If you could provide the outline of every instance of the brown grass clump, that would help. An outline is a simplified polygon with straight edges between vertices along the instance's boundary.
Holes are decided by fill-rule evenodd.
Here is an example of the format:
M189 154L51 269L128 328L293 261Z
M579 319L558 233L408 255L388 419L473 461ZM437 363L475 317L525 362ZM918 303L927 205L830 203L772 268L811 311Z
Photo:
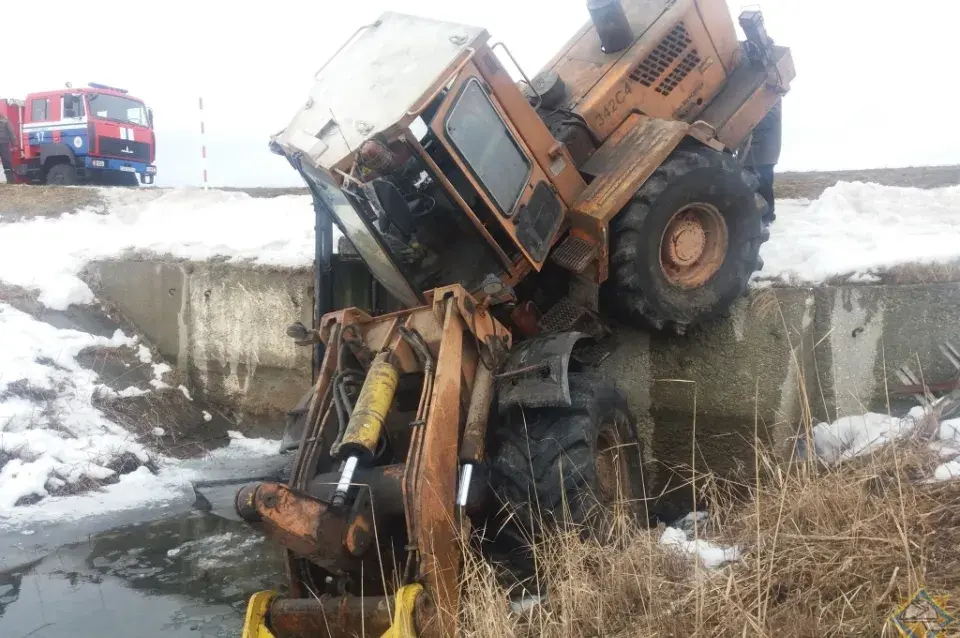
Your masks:
M699 533L722 545L737 545L744 551L741 560L714 571L657 544L661 533L617 518L610 534L598 540L583 539L579 533L560 532L536 547L537 579L547 595L544 603L521 613L511 612L506 592L491 565L468 558L464 588L464 635L480 637L679 636L744 637L898 636L887 618L923 585L932 595L949 595L956 602L960 595L960 481L933 484L924 480L937 461L921 447L886 448L874 456L829 469L809 464L778 466L766 454L758 453L759 478L732 495L710 487L701 497L710 502L711 520ZM710 477L697 478L697 485L712 485ZM955 616L958 608L948 605Z

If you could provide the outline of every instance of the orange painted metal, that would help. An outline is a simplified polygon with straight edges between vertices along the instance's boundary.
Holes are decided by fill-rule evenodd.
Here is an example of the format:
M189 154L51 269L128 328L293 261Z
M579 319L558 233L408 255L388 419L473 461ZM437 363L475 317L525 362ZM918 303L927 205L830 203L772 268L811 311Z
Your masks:
M778 56L775 70L764 73L762 82L754 82L755 88L749 85L747 94L742 96L735 111L723 120L718 117L704 118L717 130L717 137L727 148L737 148L766 114L773 105L789 88L789 84L795 77L794 63L789 49L775 47L775 52ZM748 73L752 70L745 66L734 74L732 80L738 79L738 75ZM712 107L703 113L703 116L712 115L715 111ZM754 75L761 72L754 70Z
M391 351L398 367L406 373L425 373L423 362L403 336L400 328L420 336L434 362L432 374L424 374L419 420L413 423L407 451L398 446L391 466L357 469L355 484L362 485L346 509L336 510L326 504L339 474L335 472L313 477L302 491L269 482L255 487L243 501L245 517L289 549L292 580L296 581L298 601L282 603L295 611L286 626L295 632L297 627L323 631L319 614L331 608L300 602L310 597L304 558L330 572L359 577L361 565L369 573L387 569L385 583L420 582L426 591L417 601L416 616L422 637L456 635L459 594L461 532L466 528L456 515L455 499L460 456L482 461L485 420L481 406L492 402L492 386L477 369L488 370L502 359L511 346L511 333L493 317L488 308L457 284L427 292L428 305L374 318L353 309L330 313L319 321L321 337L328 347L318 392L322 397L332 378L331 358L343 341L362 359L384 348ZM396 517L402 514L406 522L406 547L410 548L406 563L380 565L382 556L373 548L389 546L404 532ZM470 406L474 424L466 428L466 406ZM362 612L368 628L371 618Z
M421 146L414 135L410 134L403 139L414 149L443 187L446 192L457 203L494 251L501 262L508 270L512 274L516 272L516 267L508 255L492 236L486 226L458 192L430 155Z
M635 114L630 116L609 143L601 147L585 166L592 173L598 175L583 194L575 207L577 212L606 224L628 203L642 183L654 172L685 136L689 125L679 121L650 118L642 115Z
M590 232L590 222L603 247L607 249L606 229L610 220L627 205L638 189L685 137L689 125L680 121L656 119L634 114L629 117L620 129L588 160L585 170L598 175L582 195L575 208L576 214L586 219L571 216L586 230ZM602 283L608 276L607 250L602 250L597 260L596 283Z
M552 66L566 85L569 97L566 106L582 116L597 138L604 142L632 112L641 112L651 117L682 119L693 118L722 87L731 61L738 55L739 45L729 34L735 33L729 12L723 0L624 0L623 7L637 40L624 51L609 55L601 52L595 28L587 27L565 53L554 60Z
M468 166L462 159L446 135L445 124L446 118L457 99L463 86L473 78L483 79L474 59L465 66L463 71L450 88L448 95L437 111L430 128L450 154L452 158L479 195L486 208L487 217L493 218L490 223L499 223L503 232L511 238L515 249L520 251L535 270L539 271L547 258L546 254L542 260L535 259L521 244L517 236L516 226L511 219L521 207L526 205L531 198L536 185L541 181L551 182L546 171L534 158L534 153L526 143L518 130L516 123L510 121L496 95L489 95L492 103L525 156L531 161L529 178L518 200L509 211L501 211ZM562 232L562 226L555 237L559 237ZM552 140L551 146L555 145L557 140Z
M586 186L569 152L552 135L538 113L534 109L501 64L494 52L486 45L477 50L476 58L479 62L478 69L481 75L485 79L507 117L507 121L511 122L539 165L545 169L548 177L556 188L559 196L567 207L571 207Z
M421 628L421 636L454 636L456 632L459 602L460 549L454 524L459 428L461 420L460 398L462 377L461 372L465 326L459 315L456 299L449 297L438 300L444 311L443 333L437 361L436 379L428 417L421 429L421 450L414 475L409 465L405 483L417 496L411 516L416 522L413 539L419 554L418 580L423 582L436 607L444 613L434 613Z
M666 280L672 285L683 288L690 289L701 286L712 278L722 265L728 249L728 229L723 217L715 206L703 203L693 203L679 210L669 220L661 238L660 251L660 265Z

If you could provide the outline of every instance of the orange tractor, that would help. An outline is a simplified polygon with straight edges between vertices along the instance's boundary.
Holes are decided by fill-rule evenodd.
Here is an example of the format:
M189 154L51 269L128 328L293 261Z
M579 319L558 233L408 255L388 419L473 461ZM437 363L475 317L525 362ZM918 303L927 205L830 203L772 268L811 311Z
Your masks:
M741 166L739 149L795 76L789 49L773 45L756 10L739 16L746 40L740 43L724 0L588 0L589 21L538 75L529 80L515 65L509 51L480 28L391 13L361 29L317 72L313 91L287 128L272 139L272 150L285 155L312 191L318 222L318 299L322 311L333 225L342 233L341 252L359 255L385 295L380 316L352 308L323 314L312 328L296 324L287 332L300 343L317 347L315 384L290 417L283 445L293 458L290 478L247 483L236 496L236 514L288 548L290 586L283 596L264 591L251 598L244 636L457 636L463 542L470 530L519 528L514 537L542 533L547 522L563 517L582 522L617 498L643 511L643 454L635 423L616 385L593 370L613 320L679 332L724 315L760 266L759 246L768 237L767 208L755 175Z

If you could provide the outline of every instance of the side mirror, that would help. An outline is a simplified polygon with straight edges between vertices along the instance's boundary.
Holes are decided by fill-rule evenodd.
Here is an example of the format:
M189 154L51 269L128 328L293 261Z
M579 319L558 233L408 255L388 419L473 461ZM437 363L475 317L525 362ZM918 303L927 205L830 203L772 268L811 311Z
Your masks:
M151 108L147 108L147 119L149 128L153 129L153 112Z

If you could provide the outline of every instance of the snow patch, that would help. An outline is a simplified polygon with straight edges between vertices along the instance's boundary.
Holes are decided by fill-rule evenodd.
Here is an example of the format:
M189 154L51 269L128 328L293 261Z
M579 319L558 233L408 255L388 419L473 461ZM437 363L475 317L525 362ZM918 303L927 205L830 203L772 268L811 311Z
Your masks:
M145 364L152 363L153 359L152 354L149 348L143 344L138 344L137 355L140 361Z
M132 398L142 396L149 393L149 391L138 388L134 386L130 386L121 390L116 390L104 384L97 385L96 391L102 396L118 398Z
M153 363L153 374L154 378L150 381L150 385L158 390L166 389L172 387L164 381L162 378L164 374L169 373L172 369L170 365L166 363Z
M156 427L152 429L152 434L157 437L161 437L165 435L166 433L164 429L160 427Z
M869 183L841 182L824 191L820 198L812 203L804 200L782 200L777 203L777 218L771 228L771 239L760 247L765 266L759 278L800 283L817 283L839 275L852 275L851 281L864 282L876 281L876 273L897 265L909 263L949 263L960 259L960 186L927 190L886 186Z
M183 384L179 385L177 389L183 394L188 401L193 401L192 396L188 388L186 388Z
M80 366L76 358L83 349L94 347L132 347L134 341L118 330L110 339L73 330L58 329L0 302L0 455L7 460L0 470L0 516L22 499L43 498L53 489L85 479L97 481L113 477L116 473L106 465L123 454L131 454L144 463L151 459L146 449L136 442L130 433L107 419L91 402L94 393L103 387L97 374Z
M716 569L728 563L740 560L741 553L738 547L725 548L702 539L689 540L688 533L681 529L673 527L667 527L663 532L659 541L659 545L674 549L680 553L699 557L702 565L708 569ZM689 523L693 524L692 518Z
M212 421L212 416L208 411L204 410L203 412L202 410L203 421L208 422Z
M930 409L917 406L910 410L907 416L901 418L875 413L843 417L831 423L820 423L813 428L813 445L816 456L829 464L851 459L871 452L888 443L903 439L914 433L925 417L932 417ZM944 481L960 477L960 419L950 419L940 423L933 440L928 444L929 448L938 453L941 459L952 459L936 467L933 474L933 480Z
M231 430L227 432L230 442L228 448L221 448L215 451L223 457L255 457L278 454L280 447L280 441L263 438L248 438L239 432Z
M911 433L925 413L923 408L915 407L903 418L876 413L842 417L830 424L822 423L814 427L813 432L814 448L817 456L826 462L833 463L857 457L870 452L890 442L901 439Z

